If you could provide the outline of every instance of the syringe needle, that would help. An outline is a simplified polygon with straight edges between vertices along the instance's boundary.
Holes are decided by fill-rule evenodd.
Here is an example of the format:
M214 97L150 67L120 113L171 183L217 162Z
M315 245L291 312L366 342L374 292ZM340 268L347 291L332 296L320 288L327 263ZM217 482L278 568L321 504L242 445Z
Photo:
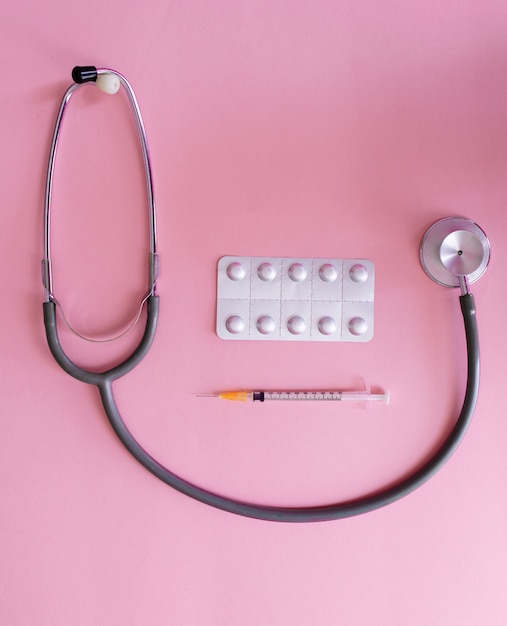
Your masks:
M245 402L254 400L252 392L242 391L228 391L230 392L225 392L210 394L195 394L199 397L211 397L218 398L222 400L237 401Z

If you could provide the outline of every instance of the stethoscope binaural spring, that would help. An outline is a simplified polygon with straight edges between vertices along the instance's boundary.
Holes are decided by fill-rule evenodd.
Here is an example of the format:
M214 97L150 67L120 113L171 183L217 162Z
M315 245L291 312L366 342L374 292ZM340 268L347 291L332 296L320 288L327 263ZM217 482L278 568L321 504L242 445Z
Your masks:
M161 464L142 448L127 428L118 410L113 391L114 381L130 372L146 355L154 339L159 311L159 297L156 293L157 261L155 210L151 168L145 130L137 102L132 88L125 78L116 71L89 66L74 68L72 75L74 82L65 93L58 112L51 145L47 174L44 217L44 255L42 263L45 298L43 305L45 330L49 347L56 361L70 375L83 382L94 385L98 388L105 412L112 427L123 444L136 460L163 482L186 495L206 504L235 514L263 520L287 522L311 522L341 519L369 512L392 503L409 494L422 485L442 467L459 445L471 421L477 400L479 387L479 347L474 298L468 286L483 274L489 262L490 246L485 234L474 222L460 217L443 219L429 228L422 241L420 251L421 263L427 275L441 285L461 288L459 299L464 322L467 351L467 383L462 409L448 437L428 461L401 480L380 490L349 501L308 507L278 507L239 501L206 490L183 479ZM93 372L76 365L65 353L59 340L57 324L57 300L53 292L50 247L51 201L56 154L65 111L72 94L85 83L94 83L103 91L113 94L123 87L127 94L135 120L142 151L150 219L150 243L147 293L141 304L146 304L147 312L144 334L135 350L120 365L101 372Z

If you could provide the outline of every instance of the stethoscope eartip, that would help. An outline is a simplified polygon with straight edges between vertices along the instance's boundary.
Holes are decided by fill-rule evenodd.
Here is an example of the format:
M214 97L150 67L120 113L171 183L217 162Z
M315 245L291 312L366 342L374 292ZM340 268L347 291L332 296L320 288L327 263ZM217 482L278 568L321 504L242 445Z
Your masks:
M75 83L80 84L87 82L93 82L97 80L98 73L96 66L75 66L72 71L72 78Z
M105 73L99 74L96 80L96 87L105 93L112 95L115 94L119 91L121 84L119 77L116 74L107 72Z

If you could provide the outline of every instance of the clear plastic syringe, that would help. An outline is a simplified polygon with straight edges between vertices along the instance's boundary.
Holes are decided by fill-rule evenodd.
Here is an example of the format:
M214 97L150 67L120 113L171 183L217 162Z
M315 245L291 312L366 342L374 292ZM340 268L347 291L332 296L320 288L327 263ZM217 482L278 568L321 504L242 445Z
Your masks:
M381 393L371 393L364 391L232 391L213 394L198 394L202 397L216 397L223 400L246 402L287 401L333 401L366 402L378 402L389 403L389 393L385 392Z

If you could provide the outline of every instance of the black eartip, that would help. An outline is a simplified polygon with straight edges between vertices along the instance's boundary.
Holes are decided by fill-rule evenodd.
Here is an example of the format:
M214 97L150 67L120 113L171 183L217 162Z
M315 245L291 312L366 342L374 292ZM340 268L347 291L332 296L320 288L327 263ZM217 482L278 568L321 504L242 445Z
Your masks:
M74 82L80 84L85 82L89 82L96 81L97 77L97 68L93 66L75 66L72 71L72 78Z

